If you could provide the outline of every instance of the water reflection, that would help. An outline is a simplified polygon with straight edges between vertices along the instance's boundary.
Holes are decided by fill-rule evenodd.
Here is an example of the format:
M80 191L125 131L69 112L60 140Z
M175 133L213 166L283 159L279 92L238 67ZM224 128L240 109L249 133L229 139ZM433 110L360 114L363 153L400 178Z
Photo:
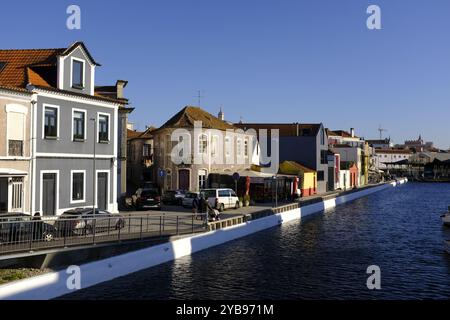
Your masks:
M443 251L443 240L450 237L450 229L442 226L440 216L450 203L450 184L414 184L410 183L401 187L380 192L319 215L271 229L184 258L78 292L65 298L146 299L371 299L450 299L450 256ZM382 291L369 291L366 286L366 267L373 264L381 267Z

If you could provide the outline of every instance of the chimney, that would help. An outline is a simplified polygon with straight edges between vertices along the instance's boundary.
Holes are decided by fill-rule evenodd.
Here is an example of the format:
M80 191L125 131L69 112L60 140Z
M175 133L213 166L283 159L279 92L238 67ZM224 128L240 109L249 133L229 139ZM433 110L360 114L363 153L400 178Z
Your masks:
M127 86L128 82L129 81L121 80L117 80L116 85L117 99L123 99L124 97L124 88Z
M355 130L356 129L352 128L350 130L351 137L354 138L355 136Z

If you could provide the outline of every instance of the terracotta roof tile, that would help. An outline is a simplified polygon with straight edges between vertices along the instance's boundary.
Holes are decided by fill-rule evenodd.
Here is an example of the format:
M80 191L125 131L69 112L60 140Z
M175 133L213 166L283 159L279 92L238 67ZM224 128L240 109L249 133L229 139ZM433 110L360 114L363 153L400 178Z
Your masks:
M28 67L33 66L52 65L56 66L56 56L67 49L28 49L24 50L0 50L0 62L6 63L0 73L0 85L10 87L15 87L24 88L28 83Z

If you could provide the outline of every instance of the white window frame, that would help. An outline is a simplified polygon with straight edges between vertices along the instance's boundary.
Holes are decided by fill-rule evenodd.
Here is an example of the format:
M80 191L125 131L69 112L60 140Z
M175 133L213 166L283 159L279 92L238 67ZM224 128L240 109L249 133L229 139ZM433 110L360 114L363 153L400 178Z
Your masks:
M99 121L100 116L107 116L108 118L108 142L102 141L102 143L110 143L111 141L111 114L107 113L99 112L97 112L97 125L96 140L98 144L100 142L99 135L100 130Z
M198 136L198 140L199 148L198 153L201 155L207 154L208 150L209 139L207 134L203 133ZM206 146L203 150L203 142L206 141ZM202 139L204 138L205 140Z
M231 153L230 150L231 152L230 148L232 147L231 142L231 137L227 136L225 136L225 155L226 157L230 157Z
M237 152L236 152L238 157L242 157L242 139L240 138L239 137L236 141L236 146Z
M84 113L84 141L87 141L87 120L88 122L87 115L87 110L84 109L72 108L72 124L71 141L75 141L74 136L74 114L75 112L79 112ZM77 142L79 141L78 139Z
M248 138L244 138L243 142L244 147L243 152L244 150L244 155L247 159L248 158L250 153L249 150L249 140Z
M71 57L70 64L70 88L75 89L79 89L81 90L86 88L86 83L85 79L86 75L86 61L82 59L74 57ZM73 87L73 67L74 61L81 62L83 66L82 69L83 72L82 87L81 89L77 87Z
M208 177L208 170L204 168L203 169L199 169L197 173L197 187L199 191L201 190L200 185L200 177L205 176L204 181L205 186L202 188L206 188L207 187L206 185ZM204 172L204 175L202 174L200 174L200 172Z
M59 139L60 137L60 106L58 105L47 104L43 104L42 107L42 139L46 140L45 135L45 112L46 108L50 108L57 109L57 134L56 139Z
M211 156L215 157L218 154L219 150L218 151L219 143L219 136L217 135L212 135L211 138Z
M70 177L70 204L85 203L86 201L86 170L71 170ZM79 200L73 200L73 177L75 173L83 173L83 199Z

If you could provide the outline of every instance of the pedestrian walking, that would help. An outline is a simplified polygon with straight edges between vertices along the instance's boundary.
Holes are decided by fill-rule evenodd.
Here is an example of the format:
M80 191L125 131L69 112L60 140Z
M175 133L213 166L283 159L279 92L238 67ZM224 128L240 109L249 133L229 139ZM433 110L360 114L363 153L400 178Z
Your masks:
M198 197L195 197L192 204L193 208L192 208L193 210L194 218L197 219L197 215L199 206L199 201Z

